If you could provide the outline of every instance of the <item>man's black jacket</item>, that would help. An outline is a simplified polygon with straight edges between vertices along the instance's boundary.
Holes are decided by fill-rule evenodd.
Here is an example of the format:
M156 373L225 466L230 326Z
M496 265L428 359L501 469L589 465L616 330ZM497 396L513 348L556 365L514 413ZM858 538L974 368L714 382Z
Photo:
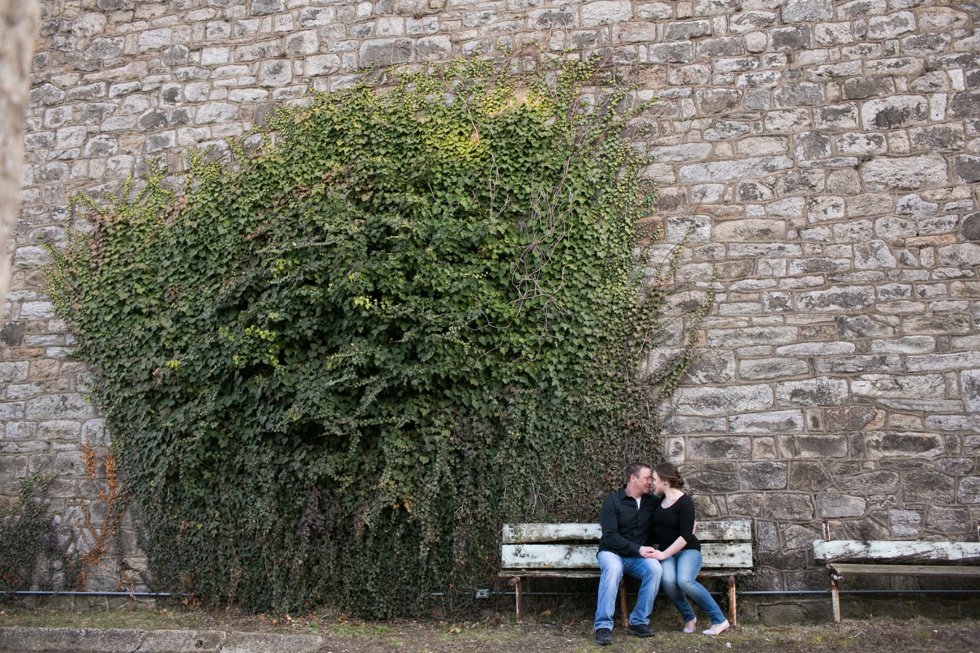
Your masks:
M642 496L638 508L636 499L627 495L625 488L608 496L603 502L600 514L600 524L603 531L599 546L599 551L610 551L624 557L639 557L639 547L647 545L654 511L662 499L654 494L646 494Z

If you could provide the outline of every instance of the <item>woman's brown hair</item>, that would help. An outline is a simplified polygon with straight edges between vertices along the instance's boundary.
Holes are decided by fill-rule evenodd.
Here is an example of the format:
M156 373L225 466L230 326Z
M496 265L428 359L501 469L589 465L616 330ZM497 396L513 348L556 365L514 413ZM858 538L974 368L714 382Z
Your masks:
M660 480L666 482L669 487L679 489L684 486L684 481L676 466L668 462L658 464L654 470Z

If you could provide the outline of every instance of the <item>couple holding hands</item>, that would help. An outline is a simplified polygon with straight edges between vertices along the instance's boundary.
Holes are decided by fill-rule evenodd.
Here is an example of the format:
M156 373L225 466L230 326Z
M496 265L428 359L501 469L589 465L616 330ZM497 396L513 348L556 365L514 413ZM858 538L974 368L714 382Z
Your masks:
M611 645L615 600L623 572L641 580L636 606L629 617L628 633L640 637L648 637L654 634L648 623L658 589L662 588L680 612L685 623L684 633L696 632L696 619L688 597L705 611L711 620L711 627L702 633L717 636L729 627L729 623L708 591L695 580L702 563L700 543L695 535L695 504L682 490L684 482L674 464L664 463L652 468L642 463L632 463L626 468L624 488L604 499L600 515L602 535L597 556L601 572L595 621L595 642L600 645ZM658 543L657 549L647 545L652 539Z

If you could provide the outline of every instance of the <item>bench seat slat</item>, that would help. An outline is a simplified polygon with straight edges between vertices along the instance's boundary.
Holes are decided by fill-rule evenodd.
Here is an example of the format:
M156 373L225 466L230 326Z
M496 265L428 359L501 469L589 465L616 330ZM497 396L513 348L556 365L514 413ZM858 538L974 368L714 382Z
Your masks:
M943 563L955 561L976 564L980 564L980 543L964 542L879 541L836 540L831 541L816 540L813 544L814 559L822 564L838 561L904 562L925 563Z
M596 557L598 545L538 544L504 544L502 548L502 569L599 569ZM746 543L732 544L704 543L702 546L703 568L752 568L751 544Z
M845 576L864 574L887 575L951 576L980 577L980 566L953 566L931 565L900 565L866 564L828 563L828 567Z

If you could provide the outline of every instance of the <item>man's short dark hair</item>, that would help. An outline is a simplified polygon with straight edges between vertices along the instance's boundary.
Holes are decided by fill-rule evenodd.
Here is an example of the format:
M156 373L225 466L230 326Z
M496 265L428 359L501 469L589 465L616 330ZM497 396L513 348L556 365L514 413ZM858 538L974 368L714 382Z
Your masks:
M626 467L625 474L625 483L629 483L631 477L635 476L639 477L643 469L650 469L650 465L640 462L632 462Z

